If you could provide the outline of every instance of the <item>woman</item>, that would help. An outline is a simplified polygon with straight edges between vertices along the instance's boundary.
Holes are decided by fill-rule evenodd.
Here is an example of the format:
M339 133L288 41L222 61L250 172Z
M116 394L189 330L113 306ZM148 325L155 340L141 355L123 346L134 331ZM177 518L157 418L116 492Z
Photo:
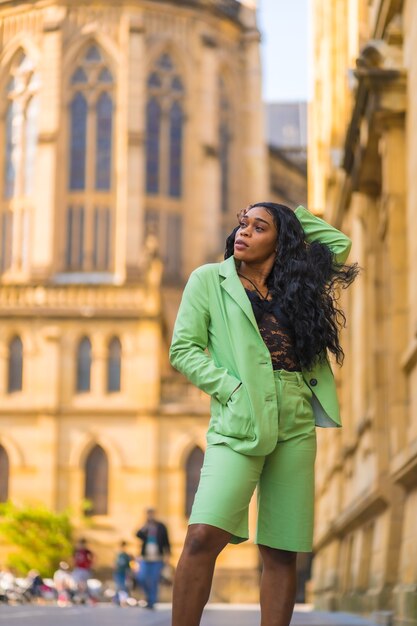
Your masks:
M211 413L204 464L174 585L173 626L198 626L204 606L208 599L216 558L228 542L237 543L248 539L248 507L254 488L258 487L258 520L256 538L263 564L260 595L262 626L289 626L294 606L296 586L296 556L299 551L312 551L314 489L314 465L316 450L315 426L341 426L334 379L326 354L331 351L340 365L344 357L337 333L346 319L337 305L336 286L349 286L357 274L357 266L343 266L351 246L349 238L300 206L294 211L283 205L266 202L251 205L239 215L239 226L228 236L224 262L200 267L192 273L185 289L175 325L170 354L171 364L211 396Z

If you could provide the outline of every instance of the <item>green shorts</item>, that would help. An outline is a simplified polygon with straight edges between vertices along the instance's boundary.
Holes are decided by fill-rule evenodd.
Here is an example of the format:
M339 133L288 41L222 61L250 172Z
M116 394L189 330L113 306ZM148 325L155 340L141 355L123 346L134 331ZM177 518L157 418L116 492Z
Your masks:
M209 445L206 451L199 485L188 524L208 524L232 533L231 543L239 543L248 539L248 509L253 492L257 486L258 516L255 543L279 549L299 552L310 552L312 547L314 516L314 467L316 452L316 437L314 416L310 402L312 392L304 381L300 372L278 370L274 372L278 405L278 440L274 451L266 456L249 456L236 452L224 444Z

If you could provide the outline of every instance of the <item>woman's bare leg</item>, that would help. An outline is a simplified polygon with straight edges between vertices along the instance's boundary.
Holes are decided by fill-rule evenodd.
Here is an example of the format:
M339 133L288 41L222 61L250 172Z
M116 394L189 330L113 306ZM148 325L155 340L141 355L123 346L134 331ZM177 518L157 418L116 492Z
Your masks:
M293 552L276 549L265 546L258 545L263 561L263 570L261 580L261 591L260 595L261 609L261 626L289 626L294 608L296 591L296 561L297 553Z
M173 592L173 611L172 626L199 626L202 613L209 597L216 558L229 541L231 534L221 529L205 524L193 524L189 526L182 554L178 564L175 576Z

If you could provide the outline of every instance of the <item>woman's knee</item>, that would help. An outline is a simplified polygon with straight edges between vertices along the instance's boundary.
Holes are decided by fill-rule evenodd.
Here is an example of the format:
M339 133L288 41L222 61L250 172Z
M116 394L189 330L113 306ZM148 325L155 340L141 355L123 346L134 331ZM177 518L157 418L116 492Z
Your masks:
M297 552L289 551L260 545L259 548L262 558L263 562L265 566L295 566L297 558Z
M188 527L187 535L184 544L184 552L185 552L192 556L199 555L206 553L213 554L213 553L218 554L225 546L228 542L232 534L216 527L204 524L193 524Z

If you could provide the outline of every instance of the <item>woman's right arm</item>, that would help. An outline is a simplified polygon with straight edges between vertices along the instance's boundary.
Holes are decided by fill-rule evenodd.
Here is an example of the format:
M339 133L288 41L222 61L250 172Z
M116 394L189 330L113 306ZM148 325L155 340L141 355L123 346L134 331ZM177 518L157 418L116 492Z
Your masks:
M216 366L212 359L205 351L208 344L208 329L210 318L208 296L208 287L197 270L191 274L184 291L174 328L173 336L169 355L171 364L188 378L194 385L215 398L222 404L226 404L233 392L239 385L241 381L229 374L227 368Z

